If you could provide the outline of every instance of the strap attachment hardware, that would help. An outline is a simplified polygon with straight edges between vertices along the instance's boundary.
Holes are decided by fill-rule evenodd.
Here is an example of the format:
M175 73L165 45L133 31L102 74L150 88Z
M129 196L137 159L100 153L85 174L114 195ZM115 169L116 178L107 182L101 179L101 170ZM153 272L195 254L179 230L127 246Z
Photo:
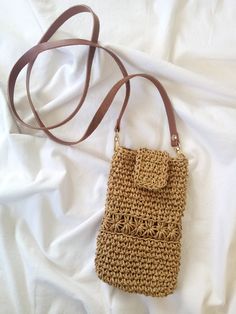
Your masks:
M119 149L120 144L119 135L119 131L116 130L115 132L114 141L114 151L117 151L118 147Z
M180 156L184 154L182 153L180 143L178 143L178 145L174 147L175 150L177 155Z

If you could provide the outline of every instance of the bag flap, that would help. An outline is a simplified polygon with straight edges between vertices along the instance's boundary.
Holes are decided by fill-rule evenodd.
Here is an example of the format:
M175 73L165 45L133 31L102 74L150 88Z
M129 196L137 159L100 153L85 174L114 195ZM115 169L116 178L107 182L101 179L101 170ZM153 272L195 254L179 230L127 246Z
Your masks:
M135 167L134 172L134 182L137 186L145 188L151 190L156 190L165 187L167 183L168 175L168 171L169 165L168 163L169 159L169 155L167 152L145 149L147 148L142 148L137 151Z

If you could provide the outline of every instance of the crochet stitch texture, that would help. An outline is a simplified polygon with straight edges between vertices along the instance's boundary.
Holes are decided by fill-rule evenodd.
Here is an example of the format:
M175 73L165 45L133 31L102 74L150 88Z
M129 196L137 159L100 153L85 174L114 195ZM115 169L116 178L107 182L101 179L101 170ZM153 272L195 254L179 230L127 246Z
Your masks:
M95 267L99 278L109 284L128 292L138 293L156 297L162 297L172 293L176 287L180 264L181 242L181 220L184 211L186 199L186 190L188 167L188 161L184 155L174 158L169 156L167 152L145 149L134 150L122 147L118 147L113 156L109 176L105 212L97 239L97 245L95 261Z

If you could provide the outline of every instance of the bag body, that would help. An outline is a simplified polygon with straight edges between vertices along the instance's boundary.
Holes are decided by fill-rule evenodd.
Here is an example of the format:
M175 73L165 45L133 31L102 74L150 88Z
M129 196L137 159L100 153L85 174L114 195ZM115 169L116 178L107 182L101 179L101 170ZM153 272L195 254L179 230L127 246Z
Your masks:
M180 266L181 241L181 220L185 206L188 166L188 162L184 154L178 154L177 158L172 157L166 152L156 150L142 149L134 150L122 147L115 150L112 160L108 183L105 212L97 239L95 266L98 277L105 282L128 292L133 292L156 297L161 297L172 293L176 287L178 271Z

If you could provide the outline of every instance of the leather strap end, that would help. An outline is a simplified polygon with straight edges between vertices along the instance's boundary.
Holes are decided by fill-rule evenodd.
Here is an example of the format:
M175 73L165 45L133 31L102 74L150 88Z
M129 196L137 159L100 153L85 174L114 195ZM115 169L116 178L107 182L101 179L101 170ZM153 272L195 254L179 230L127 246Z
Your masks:
M171 137L171 145L172 147L176 147L179 146L180 143L178 133L174 134L172 134Z
M118 119L115 126L114 131L116 132L120 132L120 123L119 119Z

